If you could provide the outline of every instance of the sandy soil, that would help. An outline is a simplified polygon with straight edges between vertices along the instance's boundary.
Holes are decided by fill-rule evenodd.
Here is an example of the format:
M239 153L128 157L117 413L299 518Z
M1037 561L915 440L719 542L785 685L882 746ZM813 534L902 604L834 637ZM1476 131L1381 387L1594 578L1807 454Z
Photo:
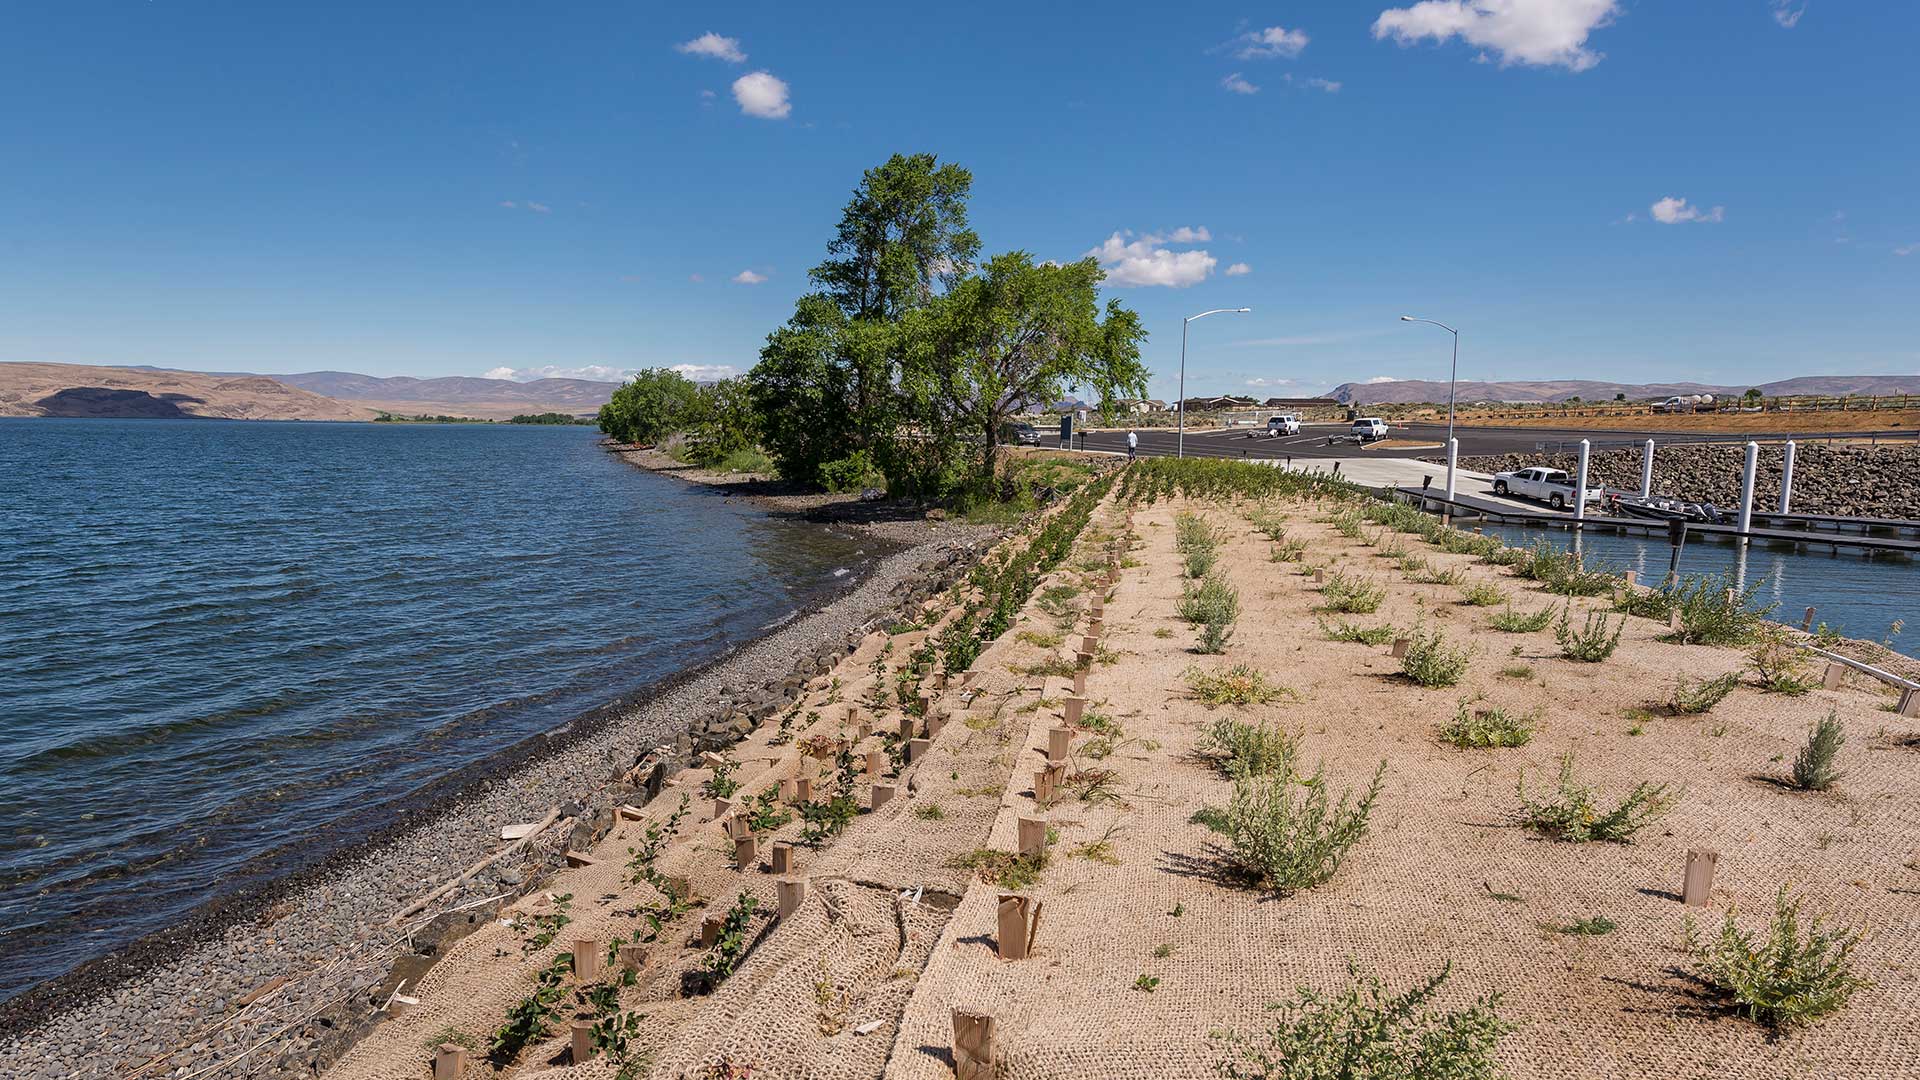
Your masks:
M763 914L777 899L769 842L794 839L794 824L769 834L743 871L707 804L658 865L689 880L700 903L645 953L621 1006L642 1014L648 1076L950 1077L955 1008L992 1014L1002 1077L1213 1076L1216 1029L1255 1030L1296 987L1338 988L1350 960L1402 987L1451 963L1443 1005L1498 991L1501 1015L1516 1025L1499 1054L1513 1077L1920 1077L1920 794L1912 785L1920 723L1892 714L1879 686L1849 678L1836 690L1784 698L1744 684L1707 716L1673 719L1656 710L1678 672L1702 677L1745 667L1739 651L1662 643L1663 626L1632 619L1613 658L1595 665L1562 659L1550 633L1499 634L1453 585L1416 583L1369 544L1340 538L1306 505L1292 508L1289 534L1307 540L1309 565L1363 572L1388 587L1385 606L1352 621L1436 628L1475 651L1459 687L1422 690L1403 679L1387 648L1328 641L1315 624L1320 590L1225 505L1195 506L1233 533L1221 559L1244 609L1225 657L1195 656L1192 630L1172 616L1180 586L1169 503L1138 510L1131 559L1106 604L1106 631L1089 677L1088 721L1072 734L1066 798L1039 802L1034 778L1067 705L1065 677L1033 673L1070 655L1107 538L1126 527L1120 510L1105 511L1007 634L977 660L972 690L933 690L933 715L949 718L899 778L896 797L826 847L795 847L792 880L811 879L806 901L782 921ZM1231 785L1199 751L1199 729L1228 711L1288 727L1338 790L1360 785L1384 761L1386 783L1369 832L1326 884L1282 898L1223 876L1218 836L1190 819L1200 807L1224 805ZM1872 981L1842 1013L1778 1041L1702 992L1679 945L1690 917L1711 931L1729 909L1756 927L1784 882L1820 911L1864 932L1854 971ZM463 942L420 985L421 1006L381 1028L329 1074L337 1078L425 1076L433 1041L485 1039L565 944L528 948L526 930L496 923ZM1556 843L1516 825L1520 778L1538 793L1567 751L1607 801L1643 781L1670 785L1678 804L1629 844ZM559 876L548 893L572 895L573 935L605 943L643 927L637 911L659 897L622 873L628 846L678 801L668 797L593 851L597 863ZM1034 956L1013 963L996 957L998 885L959 868L970 851L1015 851L1020 817L1043 817L1053 834L1046 868L1023 894L1042 905ZM866 698L871 660L911 653L927 631L871 635L852 658L802 691L803 733L838 735L847 702ZM683 993L683 979L709 956L698 931L743 891L761 900L741 967L711 996ZM1777 783L1811 719L1831 708L1849 727L1838 790L1806 795ZM1462 702L1538 715L1534 741L1517 749L1455 750L1434 734ZM1252 664L1293 691L1273 704L1210 710L1186 690L1186 670L1231 663ZM748 794L820 772L766 723L735 748ZM570 1064L564 1023L500 1075L610 1077L607 1056ZM1398 542L1468 580L1495 583L1530 611L1553 601L1502 570ZM1687 909L1677 895L1688 849L1720 853L1711 907ZM1619 925L1603 937L1560 933L1563 924L1602 914ZM861 717L891 731L901 714L878 706ZM722 1061L753 1072L711 1073Z

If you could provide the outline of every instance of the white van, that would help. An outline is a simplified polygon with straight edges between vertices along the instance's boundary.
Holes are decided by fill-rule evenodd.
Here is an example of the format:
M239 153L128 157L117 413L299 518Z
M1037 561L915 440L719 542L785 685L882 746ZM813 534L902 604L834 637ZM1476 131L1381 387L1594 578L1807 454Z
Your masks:
M1351 428L1351 435L1364 442L1387 438L1389 427L1383 419L1376 417L1355 419Z

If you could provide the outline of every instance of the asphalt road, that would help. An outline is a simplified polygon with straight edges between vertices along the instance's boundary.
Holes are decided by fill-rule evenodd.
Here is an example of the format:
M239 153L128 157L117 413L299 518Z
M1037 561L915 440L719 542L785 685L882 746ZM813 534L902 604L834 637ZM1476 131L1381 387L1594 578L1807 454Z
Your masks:
M1258 428L1204 429L1186 433L1184 453L1188 456L1241 458L1330 457L1436 457L1444 455L1446 425L1419 423L1393 426L1391 439L1420 443L1426 446L1361 448L1350 442L1328 443L1328 439L1346 434L1348 424L1307 424L1299 436L1269 438ZM1598 431L1587 429L1511 428L1455 426L1462 456L1573 450L1581 439L1590 439L1594 451L1624 447L1636 447L1650 437L1658 443L1747 442L1753 434L1641 431ZM1138 428L1139 453L1148 456L1173 455L1178 438L1174 430ZM1091 432L1075 437L1076 447L1125 453L1125 430ZM1914 440L1912 431L1844 433L1846 438L1882 437ZM1760 436L1767 439L1798 438L1813 441L1833 437L1831 433L1783 433ZM1042 432L1041 446L1059 446L1057 431Z

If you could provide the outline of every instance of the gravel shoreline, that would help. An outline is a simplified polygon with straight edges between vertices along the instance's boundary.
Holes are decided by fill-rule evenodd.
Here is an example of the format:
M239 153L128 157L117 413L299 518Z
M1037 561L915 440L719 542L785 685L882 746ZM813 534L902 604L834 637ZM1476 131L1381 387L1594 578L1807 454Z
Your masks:
M418 794L395 825L272 887L213 903L187 924L29 991L0 1006L0 1076L52 1080L67 1077L313 1076L370 1027L391 994L418 980L441 948L560 866L564 853L610 828L614 805L648 797L634 767L658 761L677 769L692 750L729 743L865 634L963 573L999 530L928 519L909 507L766 489L765 483L692 476L680 469L680 478L709 483L722 498L744 495L771 512L851 530L889 548L851 586L717 659L444 779ZM540 820L557 807L569 829L550 828L523 850L490 866L396 929L384 925L401 910L502 846L501 827Z

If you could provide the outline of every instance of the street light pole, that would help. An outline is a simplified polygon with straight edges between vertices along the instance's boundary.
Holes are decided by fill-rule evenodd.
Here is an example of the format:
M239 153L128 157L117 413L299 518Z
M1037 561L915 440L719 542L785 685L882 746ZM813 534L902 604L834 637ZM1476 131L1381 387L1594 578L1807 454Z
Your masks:
M1176 458L1184 458L1184 432L1186 409L1186 400L1184 392L1184 380L1188 324L1199 319L1222 313L1248 313L1252 309L1243 307L1236 309L1213 309L1183 319L1181 358L1179 384L1179 423L1176 454Z
M1450 443L1454 436L1455 412L1455 397L1457 382L1457 368L1459 335L1456 329L1434 320L1401 315L1401 321L1432 324L1439 327L1453 335L1453 347L1450 377L1447 438Z

